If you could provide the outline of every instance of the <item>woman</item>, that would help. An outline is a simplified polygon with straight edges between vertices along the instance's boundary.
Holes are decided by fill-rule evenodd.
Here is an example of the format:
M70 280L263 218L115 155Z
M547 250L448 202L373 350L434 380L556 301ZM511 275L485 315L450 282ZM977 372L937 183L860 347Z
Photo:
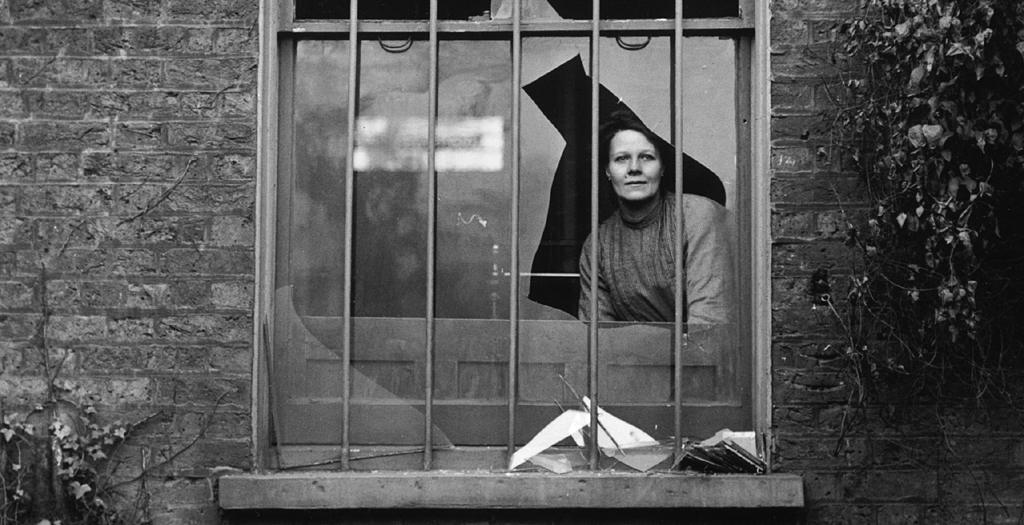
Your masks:
M675 209L679 200L675 194L661 192L661 181L664 175L664 156L653 133L636 118L613 114L600 130L599 157L605 160L605 176L609 178L618 199L618 210L601 224L598 231L597 319L604 321L634 321L669 322L674 319L675 289ZM732 262L728 231L727 211L719 204L702 196L682 194L685 229L684 246L685 318L688 323L726 324L732 317ZM580 259L581 289L579 306L580 318L585 320L591 317L591 234L585 242Z

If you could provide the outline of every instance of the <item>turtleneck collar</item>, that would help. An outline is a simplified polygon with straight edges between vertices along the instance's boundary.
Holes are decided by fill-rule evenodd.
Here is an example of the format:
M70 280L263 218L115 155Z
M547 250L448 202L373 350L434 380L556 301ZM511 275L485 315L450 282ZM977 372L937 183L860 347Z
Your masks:
M623 207L620 202L619 214L622 221L627 227L634 229L641 229L645 228L656 221L659 217L664 204L665 197L660 192L653 198L657 201L642 215L636 215L628 213Z

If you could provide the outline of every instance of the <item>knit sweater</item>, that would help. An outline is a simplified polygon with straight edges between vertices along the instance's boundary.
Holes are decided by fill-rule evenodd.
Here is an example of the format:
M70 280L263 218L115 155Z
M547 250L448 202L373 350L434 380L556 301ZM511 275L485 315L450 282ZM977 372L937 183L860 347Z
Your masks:
M646 217L630 222L617 211L599 226L598 240L597 320L608 321L670 322L674 319L675 228L676 195L668 193ZM732 259L727 210L708 198L684 193L683 205L686 236L683 248L685 256L684 280L687 286L683 293L685 305L684 318L688 323L727 323L733 318ZM579 307L580 319L590 319L590 246L594 239L592 234L585 242L580 259L581 289Z

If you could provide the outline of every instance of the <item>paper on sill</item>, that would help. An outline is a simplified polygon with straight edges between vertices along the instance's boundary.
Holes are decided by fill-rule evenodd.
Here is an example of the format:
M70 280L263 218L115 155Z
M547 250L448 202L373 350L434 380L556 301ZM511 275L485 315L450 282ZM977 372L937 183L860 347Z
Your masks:
M589 414L579 410L566 410L548 424L525 445L513 454L509 467L509 471L585 427L589 424Z
M637 470L647 471L670 456L672 452L663 447L653 438L640 429L598 407L597 412L599 427L597 434L599 448L606 456L611 457ZM580 431L590 424L590 413L578 410L567 410L546 426L532 439L514 454L509 469L511 470L567 437L571 437L581 447L586 445ZM583 402L589 411L590 400L584 396ZM538 463L543 469L548 467Z

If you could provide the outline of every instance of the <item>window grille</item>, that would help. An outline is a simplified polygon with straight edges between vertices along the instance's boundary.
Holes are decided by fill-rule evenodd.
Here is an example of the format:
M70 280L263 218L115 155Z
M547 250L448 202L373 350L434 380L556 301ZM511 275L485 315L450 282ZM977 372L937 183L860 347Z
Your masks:
M703 342L727 336L737 338L725 359L751 359L736 353L746 335L727 334L750 317L750 305L739 295L735 326L713 328L703 337L686 323L684 264L675 264L675 308L670 332L627 327L626 335L596 318L579 324L582 330L544 331L542 321L523 318L524 279L575 279L573 272L528 272L521 262L522 143L524 39L554 36L589 40L589 151L598 152L603 48L613 36L620 47L645 46L658 36L671 44L671 143L675 145L671 177L677 196L687 188L684 130L684 47L689 37L724 37L734 42L735 138L736 187L729 190L740 218L736 225L740 262L752 257L744 241L750 235L744 176L749 178L749 47L753 24L747 0L733 3L693 2L698 17L687 16L683 1L647 3L636 18L628 19L628 2L594 1L585 20L576 1L561 6L572 11L563 21L524 18L524 0L506 1L509 17L467 21L461 9L479 10L481 2L396 2L401 20L362 19L367 16L385 17L380 3L354 1L335 3L299 0L282 4L279 27L280 113L277 138L279 143L278 219L305 205L292 195L297 158L318 130L305 128L294 106L303 95L294 80L302 74L318 73L315 62L304 60L303 53L329 48L347 54L345 86L335 85L321 96L345 102L331 107L344 109L344 144L330 146L344 152L342 180L325 184L343 195L340 238L341 298L333 305L309 307L341 310L332 320L309 314L296 326L283 314L296 309L290 291L275 294L273 319L263 327L267 374L271 435L279 468L332 465L348 471L381 458L419 456L418 466L427 471L438 467L437 445L451 445L447 432L439 431L438 414L444 422L485 412L493 419L494 402L485 410L437 401L437 393L449 386L436 384L440 339L461 348L480 348L494 340L507 340L504 360L468 362L466 375L492 379L490 398L504 397L503 464L523 442L523 420L533 425L554 413L523 402L549 386L532 381L524 393L524 357L536 357L544 337L568 339L584 334L586 342L585 371L568 382L596 402L590 403L590 428L597 428L597 406L605 407L602 389L602 346L621 346L623 336L635 344L669 347L670 401L672 449L678 451L687 429L688 374L711 374L703 385L716 384L722 398L739 401L740 406L708 406L731 415L722 419L751 427L750 364L728 364L740 371L724 378L711 364L702 368L689 354ZM496 45L511 47L508 123L497 124L509 143L499 148L509 204L507 245L493 244L494 260L508 263L492 265L489 308L500 323L479 322L480 332L465 333L454 316L437 314L454 303L439 280L439 205L443 205L437 172L460 170L459 161L480 172L496 152L485 148L474 160L443 160L439 150L459 141L458 126L451 126L439 112L441 48L485 50ZM425 144L412 131L412 155L385 169L425 173L422 302L397 300L374 315L361 316L353 309L373 310L363 300L373 289L359 289L360 213L366 213L373 199L361 200L356 178L382 161L374 152L374 128L393 135L395 121L359 113L368 49L381 57L427 48L426 110L421 123L410 117L403 122L409 128L425 125ZM422 344L422 360L398 371L373 372L377 363L362 347L387 351L387 333L415 334L397 340ZM280 449L299 443L326 421L339 421L337 457L298 454L299 459L281 460ZM294 409L281 396L292 386L314 381L317 370L340 375L336 390L308 401L303 424L292 417ZM589 155L589 231L598 236L602 167L596 154ZM278 235L276 280L284 282L293 264L289 235ZM472 448L455 447L464 456L495 451L493 438L460 438L456 444L493 445ZM282 353L306 351L307 372L286 366ZM585 458L590 469L600 469L599 448L589 445ZM482 142L495 125L482 120L470 142ZM461 224L483 224L486 220L469 212L456 216ZM677 206L673 218L677 232L685 232L683 206ZM597 240L590 245L591 275L598 275ZM591 279L590 312L597 311L597 279ZM675 246L675 261L686 261L681 239ZM381 395L377 389L386 391L384 402L365 404L361 400ZM750 273L741 268L730 277L741 283ZM411 435L402 421L414 421L420 432ZM303 241L312 246L327 241L312 237ZM479 464L447 460L442 466ZM638 413L617 415L656 421ZM366 437L377 429L387 437ZM543 368L544 361L532 360L530 365ZM346 19L337 8L347 3Z

